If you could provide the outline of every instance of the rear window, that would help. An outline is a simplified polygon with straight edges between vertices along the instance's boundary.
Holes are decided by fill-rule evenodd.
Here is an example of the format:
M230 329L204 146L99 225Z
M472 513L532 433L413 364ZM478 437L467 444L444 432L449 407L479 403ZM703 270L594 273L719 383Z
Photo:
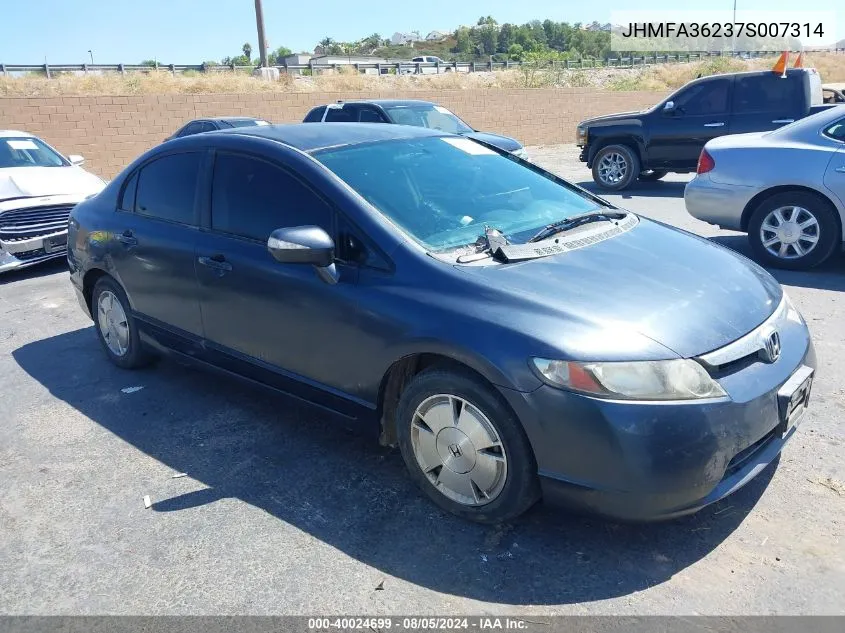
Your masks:
M357 122L357 109L352 107L343 107L341 108L330 108L325 118L325 122Z
M313 108L306 116L303 122L320 122L322 119L324 111L325 113L326 106L318 106L320 107Z

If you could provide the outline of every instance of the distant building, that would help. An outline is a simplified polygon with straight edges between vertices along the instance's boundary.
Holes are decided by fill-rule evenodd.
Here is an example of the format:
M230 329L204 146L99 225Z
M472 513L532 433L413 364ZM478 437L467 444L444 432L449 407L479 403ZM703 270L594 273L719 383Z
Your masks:
M449 33L435 30L430 32L425 38L426 41L431 42L437 42L445 40L449 35Z
M313 56L311 54L303 53L298 54L294 54L288 55L283 58L283 62L280 62L279 65L307 65Z
M394 33L390 40L391 45L402 45L411 46L414 42L423 41L418 31L413 31L411 32L402 33L398 32Z

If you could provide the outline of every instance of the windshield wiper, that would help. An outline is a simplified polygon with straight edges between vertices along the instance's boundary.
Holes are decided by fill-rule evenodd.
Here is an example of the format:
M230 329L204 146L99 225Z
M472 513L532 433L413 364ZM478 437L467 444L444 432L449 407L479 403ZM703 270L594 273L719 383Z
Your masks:
M474 244L476 251L473 253L462 255L457 258L457 263L467 263L480 260L489 257L502 261L508 261L501 249L509 244L509 242L503 233L498 228L485 226L484 233L479 236Z
M546 226L528 240L527 243L531 243L540 241L557 234L591 222L600 221L609 221L614 222L627 216L627 212L621 211L593 211L563 219Z

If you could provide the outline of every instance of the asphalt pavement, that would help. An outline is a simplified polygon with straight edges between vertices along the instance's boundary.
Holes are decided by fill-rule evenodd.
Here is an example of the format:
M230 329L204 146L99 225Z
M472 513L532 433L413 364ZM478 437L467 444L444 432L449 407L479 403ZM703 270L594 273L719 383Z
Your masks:
M413 487L397 452L379 447L371 439L292 401L166 361L142 371L122 371L110 365L98 346L92 324L77 307L63 262L0 276L0 613L11 614L608 614L738 614L845 613L845 468L843 418L845 408L845 263L842 257L809 274L774 271L809 322L820 361L811 408L778 462L737 494L691 517L660 524L621 525L538 506L515 524L486 528L443 514ZM608 198L624 207L707 237L747 254L745 236L715 229L686 215L681 197L687 177L673 176ZM589 172L577 162L573 146L529 148L536 161L590 188Z

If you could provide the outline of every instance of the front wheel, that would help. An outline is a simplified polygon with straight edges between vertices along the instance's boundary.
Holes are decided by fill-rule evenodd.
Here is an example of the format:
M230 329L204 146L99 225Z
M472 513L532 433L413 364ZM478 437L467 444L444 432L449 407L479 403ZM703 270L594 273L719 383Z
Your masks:
M797 270L809 269L820 264L832 255L841 238L835 212L830 203L817 194L801 191L789 191L771 196L763 201L754 212L749 222L748 233L751 248L762 263L774 267Z
M626 145L610 145L600 149L593 160L592 173L594 181L601 187L613 191L619 191L628 187L636 180L640 173L640 162L636 152Z
M401 396L396 421L400 449L411 478L440 507L463 518L483 523L499 523L516 518L536 502L540 493L535 459L522 426L498 393L469 373L434 368L417 375Z

